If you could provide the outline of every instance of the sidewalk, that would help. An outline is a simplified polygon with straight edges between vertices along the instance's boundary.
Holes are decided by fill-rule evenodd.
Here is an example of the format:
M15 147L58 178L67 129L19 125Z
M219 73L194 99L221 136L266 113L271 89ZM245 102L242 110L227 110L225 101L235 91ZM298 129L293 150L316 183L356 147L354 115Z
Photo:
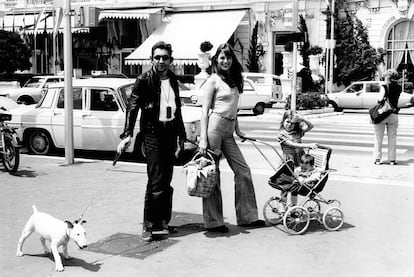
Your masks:
M224 235L211 235L202 229L201 199L187 196L185 189L185 174L181 167L175 167L173 183L175 189L172 224L178 226L179 232L166 240L144 244L140 242L143 201L146 183L146 165L120 162L112 169L110 161L76 160L75 165L65 166L63 158L27 156L23 154L19 173L15 176L9 175L0 167L1 192L0 199L0 276L218 276L390 276L413 276L414 270L412 263L414 239L411 231L414 225L411 219L414 209L414 187L390 186L380 180L375 184L330 180L322 195L329 199L334 198L341 201L346 220L341 230L337 232L326 232L323 227L313 223L303 236L290 236L285 233L282 226L253 229L240 228L236 224L233 204L234 194L233 175L225 169L222 174L222 184L225 221L229 224L230 232ZM69 242L69 253L74 259L63 262L66 267L64 273L55 273L52 259L42 255L42 249L37 235L30 236L22 249L26 256L19 258L15 256L17 242L24 224L32 213L32 203L40 210L63 220L75 220L90 203L84 216L90 249L79 250L73 242ZM278 193L267 184L268 175L253 173L260 219L263 218L261 210L266 200ZM101 246L101 252L94 252L92 247ZM394 167L401 174L406 167Z

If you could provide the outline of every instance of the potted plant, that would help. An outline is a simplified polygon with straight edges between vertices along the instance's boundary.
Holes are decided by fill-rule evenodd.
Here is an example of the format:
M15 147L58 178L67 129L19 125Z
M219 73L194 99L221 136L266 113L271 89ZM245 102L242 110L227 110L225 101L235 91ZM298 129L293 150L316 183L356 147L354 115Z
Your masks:
M200 44L200 50L202 52L198 54L199 57L198 61L198 65L203 73L204 73L209 66L210 51L213 47L213 46L209 41L205 41Z

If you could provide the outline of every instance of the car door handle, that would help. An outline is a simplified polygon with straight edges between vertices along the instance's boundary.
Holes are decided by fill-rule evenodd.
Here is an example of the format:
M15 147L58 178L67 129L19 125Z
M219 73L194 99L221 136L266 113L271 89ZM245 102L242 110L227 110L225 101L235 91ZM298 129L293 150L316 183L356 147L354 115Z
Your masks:
M82 114L82 117L89 117L93 114L89 113L86 113Z
M58 112L54 112L53 114L54 116L61 115L64 113Z

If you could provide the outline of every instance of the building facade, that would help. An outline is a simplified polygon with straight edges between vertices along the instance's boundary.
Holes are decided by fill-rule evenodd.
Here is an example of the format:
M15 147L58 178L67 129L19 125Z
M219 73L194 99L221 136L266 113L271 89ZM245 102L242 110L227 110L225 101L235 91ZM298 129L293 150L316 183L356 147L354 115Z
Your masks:
M201 40L214 40L215 44L227 41L233 44L241 63L246 66L253 27L258 22L258 42L262 50L260 57L260 71L287 77L287 68L292 66L286 44L291 41L302 41L305 35L300 31L299 18L303 18L307 27L307 37L311 46L326 47L327 27L327 17L324 13L330 1L320 0L214 0L207 1L193 0L149 1L125 0L71 0L75 14L72 25L74 52L74 66L83 74L89 74L95 71L136 75L147 67L150 53L144 46L156 38L176 41L176 51L175 70L181 74L195 75L199 72L197 51ZM395 68L409 75L412 71L412 61L414 53L414 25L413 21L414 7L413 0L371 0L367 1L347 0L347 9L367 26L370 44L376 48L383 48L386 53L384 68ZM63 1L43 0L0 0L0 29L13 30L24 29L35 55L33 72L49 73L63 69L62 62L62 27L56 7ZM323 66L319 57L313 64L321 65L323 75ZM40 19L40 23L36 27L34 23ZM187 43L180 47L182 39ZM181 26L181 20L188 23ZM220 29L217 25L228 29ZM179 41L174 36L181 37ZM42 13L47 15L38 16Z

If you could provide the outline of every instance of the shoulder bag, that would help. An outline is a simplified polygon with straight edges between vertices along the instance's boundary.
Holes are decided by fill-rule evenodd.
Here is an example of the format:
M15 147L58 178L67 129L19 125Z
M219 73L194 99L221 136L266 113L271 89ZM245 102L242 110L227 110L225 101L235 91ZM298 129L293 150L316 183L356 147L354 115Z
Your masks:
M388 87L384 85L385 93L384 98L377 104L373 107L369 109L369 113L370 115L371 121L373 124L377 124L384 120L385 119L392 113L394 109L393 108L389 102L388 97Z

